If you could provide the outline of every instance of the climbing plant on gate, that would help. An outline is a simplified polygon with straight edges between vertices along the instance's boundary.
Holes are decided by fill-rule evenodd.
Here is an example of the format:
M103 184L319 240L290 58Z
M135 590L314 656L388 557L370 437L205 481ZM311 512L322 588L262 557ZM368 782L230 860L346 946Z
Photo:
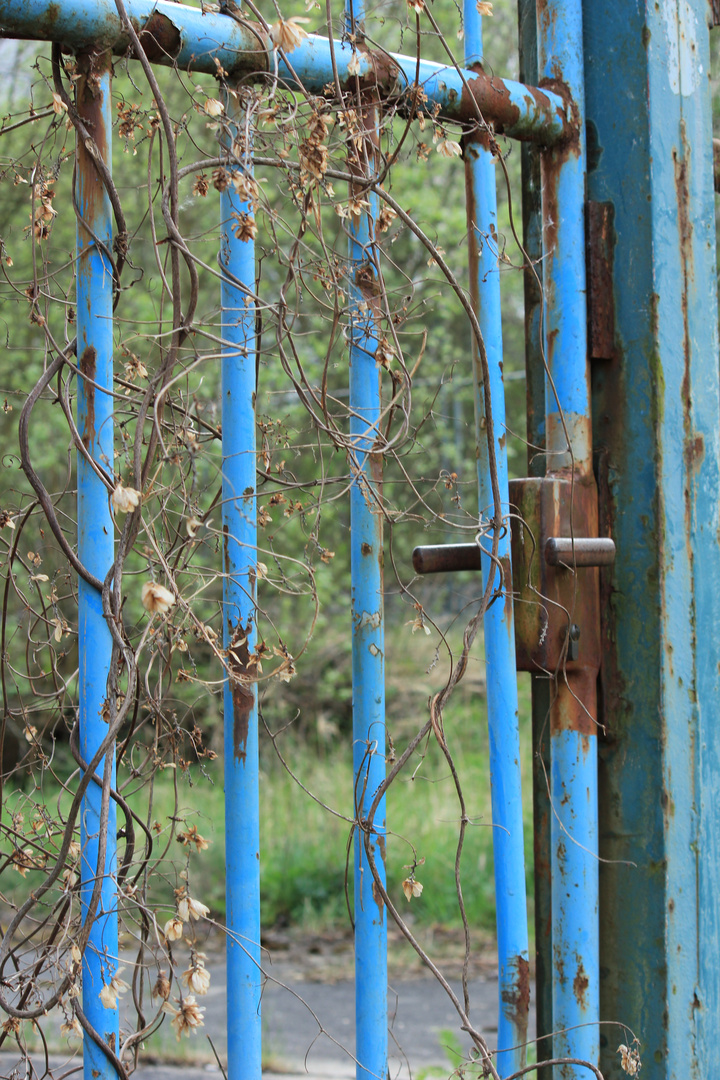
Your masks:
M343 83L336 67L322 94L304 92L272 72L234 82L218 59L214 80L186 68L157 73L135 30L127 56L113 58L114 172L101 160L99 132L79 103L100 94L97 53L39 55L26 87L28 102L5 119L1 178L13 215L2 238L4 315L8 354L6 419L19 422L19 444L7 453L0 537L4 546L2 626L2 863L3 942L0 948L0 1002L7 1015L0 1038L33 1057L32 1032L39 1033L42 1059L47 1015L61 1015L63 1037L85 1035L123 1076L134 1071L147 1038L169 1021L179 1037L203 1026L202 1000L210 984L199 929L214 916L204 899L203 853L209 845L181 794L183 776L201 792L218 749L211 727L222 685L291 685L311 654L313 635L347 585L347 495L362 481L354 410L346 397L348 352L358 333L370 339L382 389L371 449L383 485L366 482L365 500L386 531L386 588L396 593L411 634L437 634L437 689L416 729L390 750L369 741L362 752L387 762L387 775L359 815L326 808L369 836L383 795L433 752L445 757L457 794L458 837L453 871L466 945L459 998L417 939L366 845L378 894L387 911L449 992L473 1041L472 1064L485 1075L498 1076L489 1046L469 1021L470 934L462 892L462 851L471 816L444 711L462 676L488 604L502 602L502 577L476 587L457 656L409 572L409 545L421 530L492 537L494 559L506 519L498 488L491 397L483 337L464 280L462 237L436 237L426 226L424 181L414 188L415 205L392 182L400 167L432 179L439 163L460 157L467 134L483 131L500 173L507 181L509 144L499 142L480 114L464 133L446 124L418 84L381 107L358 75L364 40L349 27L344 34L354 53ZM243 494L260 529L250 571L258 598L246 630L223 642L221 584L229 575L223 513L219 363L226 341L219 300L221 282L238 284L223 261L223 235L257 245L257 277L241 291L252 317L257 387L256 489ZM99 460L88 451L95 433L96 371L77 342L75 232L102 253L112 279L115 368L111 409L116 436ZM492 498L478 522L472 477L450 463L436 416L441 384L450 379L473 337L483 384ZM97 995L105 1009L127 1008L119 1046L114 1050L87 1016L79 998L82 967L93 924L103 916L104 840L116 814L121 836L114 886L129 959L124 974L115 957L100 955ZM78 581L99 589L113 654L101 709L105 734L92 762L83 757L78 730ZM114 563L102 582L84 564L76 543L76 455L104 485L114 542ZM443 27L421 0L389 14L405 48L432 46L454 68L459 15ZM262 12L249 2L244 9L287 65L309 26L340 33L315 3L304 16ZM80 893L82 799L101 788L95 879L83 914ZM81 204L81 176L101 186L113 209L113 243L96 236ZM422 894L422 856L410 837L394 838L389 824L391 858L408 870L401 885L407 901ZM483 235L500 265L533 273L512 225L507 236ZM282 725L264 732L296 782L286 731L297 719L290 709ZM171 773L176 800L170 815L156 815L156 787ZM348 258L348 243L365 227L362 266ZM231 195L234 208L221 220L216 195ZM232 6L223 12L243 24L247 18Z

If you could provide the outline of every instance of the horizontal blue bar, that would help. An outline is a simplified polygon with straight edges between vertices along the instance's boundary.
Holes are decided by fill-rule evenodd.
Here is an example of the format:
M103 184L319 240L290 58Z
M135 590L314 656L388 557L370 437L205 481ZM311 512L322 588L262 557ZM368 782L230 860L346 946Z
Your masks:
M258 25L255 31L226 16L163 0L127 0L127 11L137 29L150 28L141 40L153 61L215 75L217 59L233 78L275 70L269 39ZM505 134L552 144L566 135L568 118L562 97L550 91L533 89L515 81L464 71L422 60L419 69L419 83L428 99L427 105L439 104L442 117L448 120L475 120L477 108L464 86L476 84L474 94L486 120L501 120ZM123 54L131 44L112 0L63 0L50 4L43 0L0 0L0 37L56 41L73 49L106 47ZM355 54L360 77L376 78L386 94L401 95L416 83L417 58L381 52L373 54L355 52L349 43L333 42L340 82L349 80L348 65ZM322 93L326 85L333 82L332 55L328 38L310 34L289 56L296 80L285 62L277 64L280 78L297 86L297 80L310 92Z

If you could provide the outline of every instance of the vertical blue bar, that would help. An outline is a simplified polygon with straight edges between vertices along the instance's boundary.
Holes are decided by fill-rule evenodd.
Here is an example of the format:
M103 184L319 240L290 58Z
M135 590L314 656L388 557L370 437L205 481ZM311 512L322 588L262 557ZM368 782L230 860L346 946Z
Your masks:
M375 273L369 250L378 209L377 195L370 195L370 213L350 218L349 264L350 288L350 431L353 443L353 483L350 496L351 522L351 580L354 790L357 816L362 819L385 775L385 683L384 660L383 542L382 519L378 505L382 479L382 457L373 453L381 411L380 372L374 356L378 346L372 303L357 283L360 267ZM376 1080L387 1077L388 1034L387 1011L387 917L384 903L376 888L367 860L364 835L358 830L355 837L354 892L357 1080ZM385 798L378 805L370 841L376 867L385 883ZM346 0L348 31L361 35L364 15L361 3Z
M547 473L574 476L577 486L594 487L585 283L585 183L586 173L582 12L581 0L550 0L538 4L538 42L540 79L560 80L572 99L573 116L579 127L576 143L542 154L545 343L547 364L554 386L546 382ZM597 1065L599 1057L599 921L598 873L596 691L593 673L560 673L553 691L550 721L551 785L551 865L553 973L552 1000L555 1056L581 1058ZM568 1065L555 1070L563 1080L585 1080L587 1069ZM561 416L565 422L573 451L570 455Z
M503 1078L525 1065L529 998L528 938L516 664L510 553L510 522L497 552L505 572L505 600L496 600L486 612L484 621L491 785L498 954L499 1006L497 1069ZM485 344L489 368L498 480L503 507L509 512L508 471L506 441L501 311L495 166L481 134L465 140L466 193L471 293ZM478 456L479 508L486 514L494 512L486 432L483 381L476 341L473 336L473 355ZM482 21L474 0L464 0L465 66L479 65L482 58ZM500 582L498 570L486 553L482 558L483 584L492 574L497 588ZM483 543L488 551L492 544L489 536Z
M259 846L259 780L256 670L251 659L257 640L256 615L256 451L255 418L256 374L255 306L241 285L255 293L255 248L253 239L239 239L234 230L254 215L252 204L240 201L231 184L221 195L221 265L228 273L221 286L223 352L222 367L223 551L224 566L223 615L223 638L231 674L224 686L224 718L226 853L227 1003L228 1080L261 1080L261 1011ZM247 147L244 168L251 175L251 147Z
M570 466L567 442L560 415L562 410L573 448L575 469L582 473L592 473L592 456L589 370L587 360L587 324L585 292L586 264L584 217L585 213L586 153L581 0L543 0L538 6L539 80L560 80L573 99L572 117L579 126L577 140L572 146L544 152L542 173L545 258L543 266L546 360L556 390L546 385L547 469L552 474Z
M353 751L356 812L361 819L385 777L385 695L383 606L383 549L382 520L376 502L381 486L382 462L372 454L380 412L380 377L374 355L377 348L372 315L357 311L364 295L354 284L351 288L350 398L351 418L350 426L357 472L351 490L351 547L353 715ZM358 1080L387 1076L387 935L385 906L377 892L367 861L362 834L355 832L355 887L356 1047ZM381 877L385 881L385 801L383 797L373 821L372 851ZM365 250L371 236L366 216L352 228L351 269L366 262ZM370 197L372 218L377 214L377 197Z
M86 449L104 468L113 469L112 379L113 375L113 278L111 266L81 223L77 227L77 357L82 376L78 378L77 426ZM116 870L116 810L110 800L107 843L100 902L83 959L83 1013L101 1036L118 1051L119 1017L117 1009L106 1009L99 998L102 987L112 979L118 967L118 936ZM108 728L100 714L106 697L112 645L99 590L79 580L79 738L81 756L89 762L107 734ZM82 455L78 455L78 550L80 560L92 574L103 580L113 561L113 527L106 488ZM78 57L81 78L77 87L77 107L109 168L111 163L110 133L112 124L110 58L109 52L93 58ZM105 188L80 138L76 144L77 201L82 219L108 249L112 250L112 212ZM89 786L81 807L81 903L84 920L97 876L102 789L94 783ZM84 1080L111 1080L117 1073L101 1050L86 1036L84 1044ZM115 785L114 764L111 783Z

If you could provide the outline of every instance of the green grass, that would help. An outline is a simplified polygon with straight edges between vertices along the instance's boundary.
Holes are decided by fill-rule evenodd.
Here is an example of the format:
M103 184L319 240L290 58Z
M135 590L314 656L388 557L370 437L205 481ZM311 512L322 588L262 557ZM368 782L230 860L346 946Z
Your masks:
M352 805L351 737L339 734L328 743L317 736L301 738L289 731L278 744L297 777L318 801L311 799L285 771L266 736L261 749L261 892L263 925L301 924L310 928L347 921L344 886L350 825L319 804L350 817ZM429 738L390 789L387 802L387 882L394 904L420 924L452 924L459 920L454 870L460 812L452 777L435 739ZM157 776L150 819L162 830L154 839L154 858L165 849L170 821L174 818L180 832L193 824L211 845L202 853L172 841L166 858L152 872L153 900L162 923L174 907L174 889L183 884L179 872L188 870L190 893L208 905L214 918L224 918L224 801L220 759L204 775L198 771L165 770ZM494 926L494 893L487 727L481 663L475 662L443 717L446 738L458 767L470 820L461 863L464 900L471 925L491 931ZM425 718L429 693L441 687L445 676L439 664L427 673L433 659L432 641L410 636L411 650L404 639L389 643L388 669L389 729L398 752ZM532 868L532 846L529 726L529 679L521 682L521 705L527 865ZM24 879L8 868L1 887L15 899L40 882L40 875L32 872ZM422 862L415 874L424 889L409 905L401 889L413 859L413 848ZM125 791L138 815L147 816L146 793L131 794ZM17 809L29 793L9 792L5 812ZM263 707L270 723L281 725L277 707L270 698ZM56 793L46 789L34 797L53 811ZM352 896L352 857L347 872ZM27 803L24 814L28 821L32 813Z

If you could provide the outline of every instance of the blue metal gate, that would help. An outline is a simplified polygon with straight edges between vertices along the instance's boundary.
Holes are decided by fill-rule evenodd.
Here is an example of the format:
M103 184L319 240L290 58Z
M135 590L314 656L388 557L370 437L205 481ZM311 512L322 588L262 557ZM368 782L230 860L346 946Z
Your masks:
M308 36L285 54L263 22L157 0L0 0L1 36L54 42L77 56L77 424L88 454L78 456L78 566L80 571L80 753L88 768L83 814L82 897L91 935L83 957L82 1025L104 1036L84 1043L85 1079L118 1076L118 1015L97 993L117 969L116 876L113 727L101 717L113 649L124 648L112 629L113 528L105 484L93 464L113 459L113 209L102 176L111 174L111 55L128 53L141 63L152 86L153 62L235 78L276 68L283 80L317 94L353 87L362 92L362 125L372 146L386 98L412 105L418 90L443 123L462 125L470 244L469 297L461 297L471 324L481 518L477 545L416 550L419 572L481 569L488 689L499 975L498 1054L487 1056L466 1004L453 996L462 1025L476 1040L482 1076L509 1077L525 1069L530 989L516 667L533 672L536 731L536 909L539 1058L553 1057L555 1077L619 1076L617 1021L636 1031L643 1045L644 1076L709 1080L720 1056L720 909L716 901L720 862L720 727L715 722L720 676L715 594L720 583L718 346L709 82L709 10L704 0L663 0L660 4L520 0L520 30L526 85L490 75L482 68L482 4L465 0L465 68L385 53L364 44L362 5L348 0L344 40ZM221 244L224 647L228 672L224 687L227 865L228 1077L256 1080L261 1074L261 1000L257 692L251 671L256 642L255 252L251 229L239 235L232 221L252 219L253 204L229 186L220 195ZM355 799L355 927L358 1079L387 1077L387 916L393 910L384 877L385 789L410 755L404 752L385 775L384 682L381 402L372 250L375 224L383 204L414 225L377 179L377 161L364 173L331 173L368 200L350 227L351 540ZM508 482L498 253L481 239L497 232L498 132L524 143L529 431L533 477ZM238 157L233 132L245 130L242 105L229 100L231 152L247 177L252 177L252 136ZM437 699L426 727L444 745Z

